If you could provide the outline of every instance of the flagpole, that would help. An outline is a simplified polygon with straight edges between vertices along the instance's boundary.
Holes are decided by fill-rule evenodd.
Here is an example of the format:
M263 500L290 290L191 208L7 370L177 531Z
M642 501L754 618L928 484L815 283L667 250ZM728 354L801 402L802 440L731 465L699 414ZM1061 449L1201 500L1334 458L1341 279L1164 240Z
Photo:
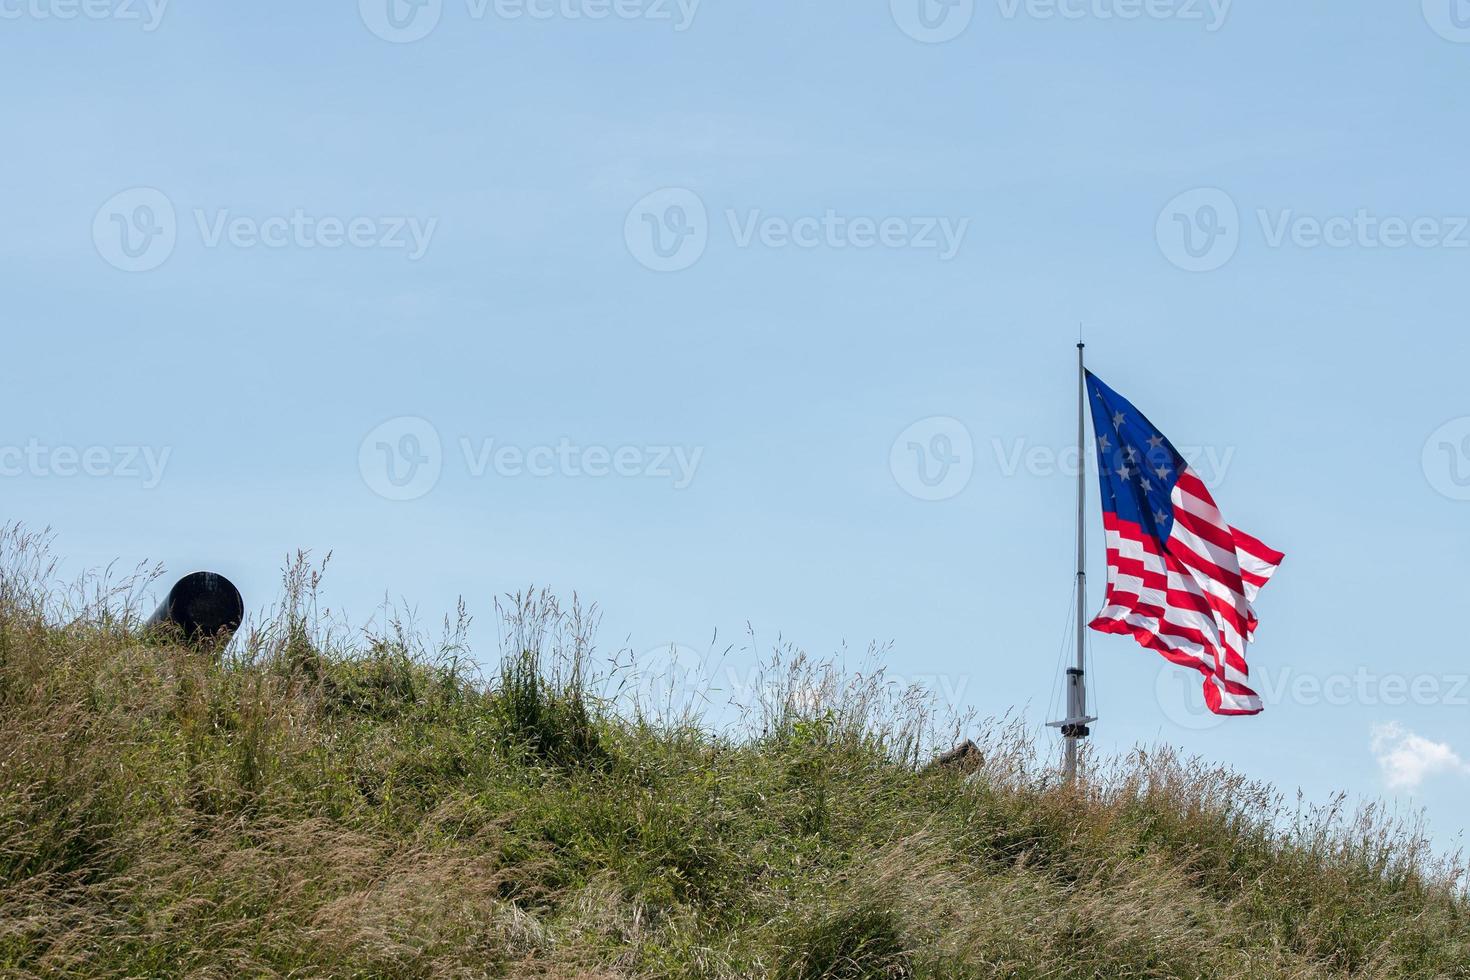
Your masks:
M1076 782L1078 768L1079 741L1090 736L1089 724L1098 719L1088 715L1085 681L1086 603L1086 464L1089 443L1086 432L1086 393L1085 344L1078 339L1078 467L1076 533L1076 665L1067 669L1066 719L1049 723L1048 727L1059 728L1065 741L1064 776L1068 785Z
M1077 343L1078 357L1078 470L1076 530L1077 534L1076 551L1076 665L1068 671L1068 695L1067 722L1061 727L1065 740L1065 779L1070 784L1076 780L1079 742L1090 734L1087 723L1096 719L1087 718L1085 677L1086 583L1085 465L1087 445L1085 427L1085 343Z

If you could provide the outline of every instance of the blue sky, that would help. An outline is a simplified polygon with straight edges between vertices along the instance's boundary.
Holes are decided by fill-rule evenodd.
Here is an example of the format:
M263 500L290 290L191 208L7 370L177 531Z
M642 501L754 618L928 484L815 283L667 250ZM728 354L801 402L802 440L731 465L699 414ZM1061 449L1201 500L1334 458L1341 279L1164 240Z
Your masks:
M1226 516L1289 555L1259 604L1262 626L1250 656L1268 711L1215 726L1198 714L1198 684L1120 637L1093 638L1098 748L1166 741L1321 800L1337 789L1426 808L1441 841L1454 841L1470 801L1470 654L1459 622L1470 563L1470 427L1463 283L1470 250L1463 92L1470 75L1470 4L1047 0L818 2L795 7L728 0L461 0L219 6L122 0L0 0L4 320L7 423L0 432L4 517L54 529L69 569L158 559L175 575L208 566L234 578L253 609L272 602L288 551L334 552L326 598L360 623L389 595L434 620L466 597L483 657L494 656L491 597L534 581L602 603L605 650L736 644L735 668L780 635L819 656L884 641L896 676L929 679L984 715L1018 706L1045 722L1071 587L1075 338L1084 323L1091 367L1196 457ZM1091 606L1101 602L1102 565L1093 560Z

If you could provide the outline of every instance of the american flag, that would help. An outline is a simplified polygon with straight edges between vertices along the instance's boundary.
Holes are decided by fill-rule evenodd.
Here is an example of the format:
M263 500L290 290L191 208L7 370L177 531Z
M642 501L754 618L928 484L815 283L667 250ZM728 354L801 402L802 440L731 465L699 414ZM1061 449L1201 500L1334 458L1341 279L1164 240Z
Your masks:
M1259 696L1250 687L1245 654L1257 621L1252 604L1285 556L1225 522L1207 487L1174 446L1132 405L1088 371L1085 379L1096 436L1108 564L1106 605L1089 626L1096 631L1129 635L1177 665L1194 668L1204 675L1204 698L1211 712L1224 715L1253 715L1263 710Z

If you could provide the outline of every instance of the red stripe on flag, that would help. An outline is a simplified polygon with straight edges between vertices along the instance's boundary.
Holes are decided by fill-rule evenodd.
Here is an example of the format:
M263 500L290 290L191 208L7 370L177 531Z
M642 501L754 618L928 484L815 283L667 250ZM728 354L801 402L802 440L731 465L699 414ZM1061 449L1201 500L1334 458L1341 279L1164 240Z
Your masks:
M1244 650L1234 647L1246 643L1256 620L1244 595L1247 578L1237 560L1237 531L1175 506L1175 524L1216 549L1209 559L1173 536L1163 543L1141 525L1119 519L1115 513L1104 513L1105 530L1112 532L1107 550L1108 584L1105 610L1090 625L1099 632L1133 636L1138 643L1173 662L1205 674L1205 700L1211 711L1221 714L1257 714L1261 708L1241 709L1240 702L1260 702L1255 692L1239 679L1249 679ZM1213 502L1197 477L1187 472L1180 481L1191 495L1213 508ZM1253 538L1245 545L1253 556L1270 551ZM1139 550L1125 556L1124 547Z

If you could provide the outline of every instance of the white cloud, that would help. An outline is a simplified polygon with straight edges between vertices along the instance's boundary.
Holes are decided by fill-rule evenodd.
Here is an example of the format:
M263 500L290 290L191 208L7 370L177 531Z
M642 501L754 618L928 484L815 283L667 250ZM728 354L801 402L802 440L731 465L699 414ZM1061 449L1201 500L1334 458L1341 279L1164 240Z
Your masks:
M1372 732L1372 749L1390 789L1417 789L1427 777L1443 773L1470 775L1470 764L1463 759L1446 743L1432 741L1407 730L1396 722L1374 725Z

